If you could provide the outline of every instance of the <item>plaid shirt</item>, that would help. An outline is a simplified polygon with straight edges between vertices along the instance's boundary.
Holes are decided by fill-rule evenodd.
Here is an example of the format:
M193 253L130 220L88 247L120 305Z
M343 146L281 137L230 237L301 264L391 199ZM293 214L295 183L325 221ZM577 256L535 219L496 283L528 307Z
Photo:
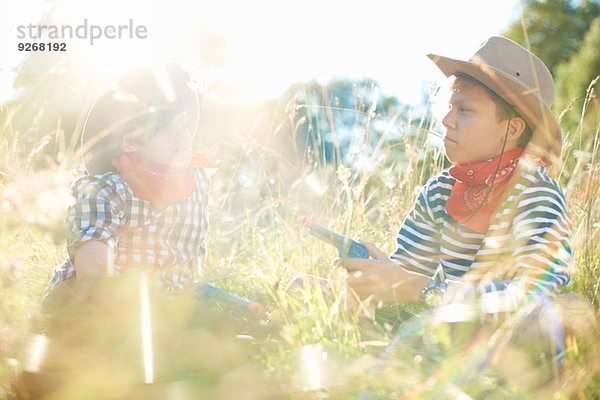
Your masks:
M84 176L77 180L71 187L74 203L69 209L67 218L70 231L68 246L69 257L65 263L56 268L49 286L52 288L64 281L75 276L73 257L76 248L84 242L91 240L103 241L113 253L113 273L133 268L154 270L159 277L157 284L163 290L179 290L194 282L205 256L208 218L207 202L208 178L203 169L196 169L196 190L189 199L160 210L153 207L150 203L135 196L130 188L117 173L111 172L100 175Z

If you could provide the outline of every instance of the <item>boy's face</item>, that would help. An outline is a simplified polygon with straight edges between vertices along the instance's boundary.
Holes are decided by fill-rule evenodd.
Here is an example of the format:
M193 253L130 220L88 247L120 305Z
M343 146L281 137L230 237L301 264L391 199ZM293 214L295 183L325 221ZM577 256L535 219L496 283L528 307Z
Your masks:
M187 114L183 112L176 115L168 125L158 130L147 142L143 144L139 150L141 154L146 160L150 161L177 169L184 169L188 167L191 161L192 153L192 144L193 136L188 127Z
M461 164L481 161L495 157L501 153L508 120L498 122L496 105L492 100L486 90L478 85L462 85L452 93L449 102L449 110L442 122L446 130L444 141L446 156L453 164ZM504 151L510 150L508 146Z

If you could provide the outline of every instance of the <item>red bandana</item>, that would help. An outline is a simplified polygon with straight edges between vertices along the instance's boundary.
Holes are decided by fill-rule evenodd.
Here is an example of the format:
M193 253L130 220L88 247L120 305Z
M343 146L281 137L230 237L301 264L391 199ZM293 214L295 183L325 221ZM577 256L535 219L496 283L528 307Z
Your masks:
M215 164L206 155L199 153L194 154L189 167L183 170L173 170L167 166L142 159L134 153L129 153L112 160L112 164L137 197L150 202L155 207L162 209L187 199L192 195L196 188L195 167L215 168Z
M519 159L523 152L524 148L518 147L503 154L499 167L499 156L484 161L452 166L449 170L450 175L456 180L446 204L446 210L453 219L479 233L485 233L498 206L503 199L503 195L510 187L510 179L517 168ZM494 173L498 167L498 170L494 179Z

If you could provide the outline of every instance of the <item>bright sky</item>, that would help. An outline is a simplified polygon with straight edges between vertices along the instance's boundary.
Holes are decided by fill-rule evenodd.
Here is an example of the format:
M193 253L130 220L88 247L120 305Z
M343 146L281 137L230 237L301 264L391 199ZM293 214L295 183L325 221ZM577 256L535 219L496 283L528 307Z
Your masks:
M324 80L339 76L356 78L367 77L380 81L382 92L395 95L406 102L418 103L424 82L442 80L441 75L424 55L430 52L459 57L469 57L487 36L501 33L519 14L519 0L421 0L417 1L385 0L260 0L244 1L222 0L201 1L185 0L154 1L134 0L107 0L103 1L61 0L60 14L76 27L86 17L91 25L125 24L131 19L138 25L146 25L149 37L144 40L103 40L89 47L98 59L98 64L117 69L144 59L162 48L176 53L186 50L186 29L202 23L226 39L228 62L225 67L215 72L216 76L238 89L238 101L254 101L276 96L292 83L316 78ZM0 40L0 100L12 97L12 70L21 60L23 53L16 51L17 44L26 40L16 38L18 25L37 24L48 3L42 0L10 0L10 11L0 16L3 36ZM84 39L77 39L82 46L88 46Z

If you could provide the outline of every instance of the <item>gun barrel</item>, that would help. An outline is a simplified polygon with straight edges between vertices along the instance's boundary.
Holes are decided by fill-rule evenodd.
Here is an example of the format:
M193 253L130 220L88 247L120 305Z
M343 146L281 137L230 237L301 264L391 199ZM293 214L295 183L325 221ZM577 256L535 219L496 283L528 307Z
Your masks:
M336 247L341 258L369 258L369 253L365 246L341 234L335 232L325 226L315 222L309 217L302 217L299 222L306 227L312 235Z
M215 302L226 308L234 309L241 312L248 312L252 314L259 313L262 309L262 305L248 300L225 291L213 285L206 283L204 283L197 288L197 296L201 299L214 301Z
M309 232L314 235L327 242L330 243L336 247L341 248L349 245L350 240L346 237L333 231L322 225L318 223L314 222L309 228Z

